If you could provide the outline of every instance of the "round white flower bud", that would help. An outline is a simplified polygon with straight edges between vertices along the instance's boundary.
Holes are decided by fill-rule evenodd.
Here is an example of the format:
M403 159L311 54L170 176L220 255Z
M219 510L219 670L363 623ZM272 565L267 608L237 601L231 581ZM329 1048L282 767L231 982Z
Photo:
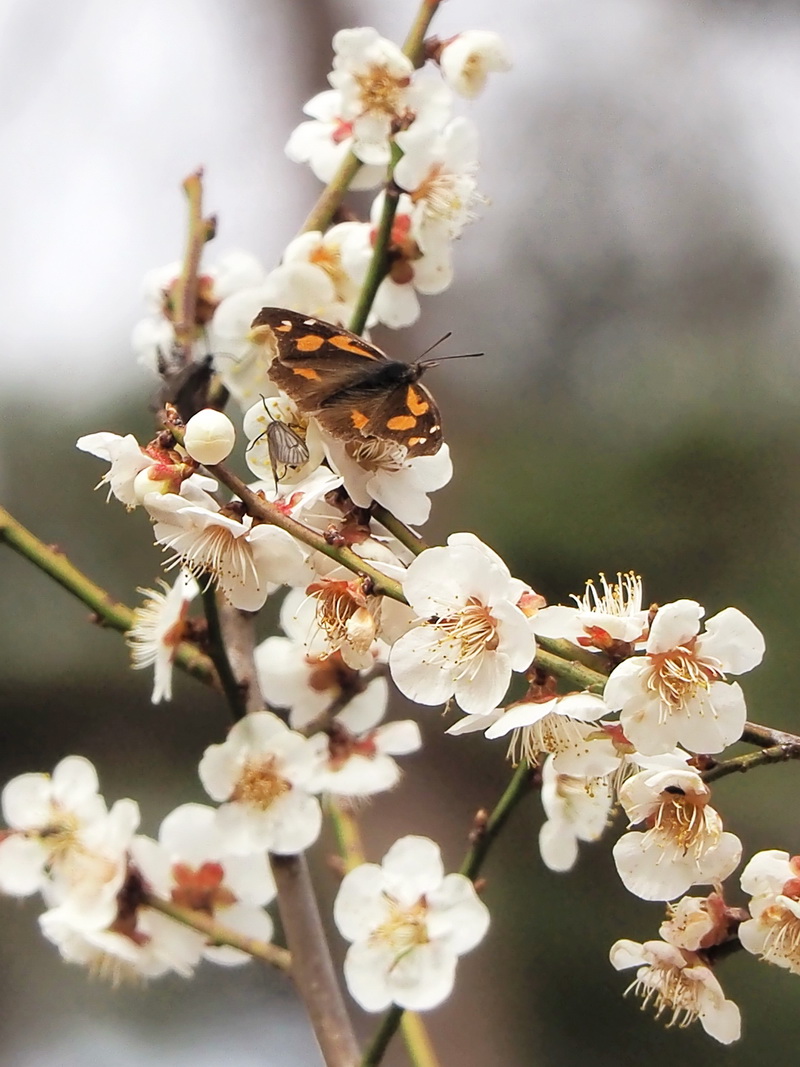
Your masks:
M511 62L501 38L497 33L490 31L473 30L460 33L444 44L439 60L444 79L457 94L469 98L477 97L483 90L490 72L503 72L511 69Z
M235 441L235 429L229 418L223 413L214 409L208 408L199 412L190 419L186 427L183 445L189 455L199 463L208 464L216 464L225 459L231 452Z

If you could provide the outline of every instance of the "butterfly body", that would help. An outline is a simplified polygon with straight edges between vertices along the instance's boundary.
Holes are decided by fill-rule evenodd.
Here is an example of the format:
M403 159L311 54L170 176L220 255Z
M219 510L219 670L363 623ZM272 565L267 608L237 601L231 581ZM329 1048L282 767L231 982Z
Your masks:
M418 382L425 369L438 361L432 360L408 364L393 360L361 337L333 324L286 309L264 307L253 323L253 327L268 326L276 338L278 353L269 370L271 380L293 399L303 413L315 417L326 431L339 440L357 442L372 438L403 446L410 457L435 454L441 446L442 438L438 407L430 392Z

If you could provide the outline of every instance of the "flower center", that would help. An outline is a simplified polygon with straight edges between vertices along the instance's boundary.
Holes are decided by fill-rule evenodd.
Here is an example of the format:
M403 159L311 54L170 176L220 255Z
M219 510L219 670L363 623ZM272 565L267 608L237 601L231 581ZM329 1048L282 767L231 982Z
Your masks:
M643 998L642 1011L652 1004L655 1010L655 1015L658 1019L666 1012L671 1012L671 1016L666 1023L667 1027L677 1026L681 1028L687 1027L699 1016L701 1008L700 997L703 987L700 982L687 980L685 970L670 964L655 964L641 972L626 991Z
M509 759L516 765L523 759L532 764L537 764L541 753L558 754L586 744L588 731L586 725L556 712L550 712L535 723L521 727L513 731L508 753Z
M426 921L427 907L424 897L419 899L415 904L409 906L401 904L391 896L385 894L389 912L388 917L372 933L370 939L374 944L386 944L399 954L404 953L419 945L426 944L429 940Z
M392 75L385 66L371 66L363 73L354 76L359 89L360 101L364 112L378 112L391 116L398 115L401 99L401 92L409 83L409 77L398 78Z
M761 954L764 959L788 968L793 973L800 974L800 919L791 910L777 903L765 909L760 918L761 923L767 922L770 927L765 939Z
M724 679L725 675L718 667L706 660L701 660L691 648L686 646L681 646L666 653L649 654L648 658L653 668L647 680L647 687L650 692L657 693L661 704L659 715L662 723L672 711L683 711L699 689L709 691L713 682ZM709 710L714 714L712 705Z
M433 623L442 633L442 640L457 647L457 659L464 664L464 675L471 669L477 669L480 659L485 652L497 650L499 640L496 630L497 624L488 607L471 597L466 607L453 616L438 619Z
M243 768L231 798L234 801L243 803L262 810L268 809L274 801L290 791L292 785L278 773L276 757L271 756L260 760L248 761Z
M365 470L373 472L382 471L394 473L402 469L405 463L407 452L405 447L392 441L386 441L373 437L367 437L363 441L349 442L346 446L346 451L357 464Z
M224 870L220 863L206 862L196 869L181 863L174 864L172 870L175 885L171 894L172 900L180 905L212 916L216 908L229 907L236 903L237 897L224 884Z
M706 851L718 844L722 833L722 822L717 812L708 806L706 797L685 794L678 786L665 789L661 794L662 800L656 813L648 820L650 827L645 836L656 836L663 847L666 842L670 843L684 855L691 852L698 858Z
M345 644L349 644L356 651L365 652L369 649L377 631L377 616L357 583L340 580L318 582L309 587L309 593L317 598L316 621L327 637L332 651L336 651Z

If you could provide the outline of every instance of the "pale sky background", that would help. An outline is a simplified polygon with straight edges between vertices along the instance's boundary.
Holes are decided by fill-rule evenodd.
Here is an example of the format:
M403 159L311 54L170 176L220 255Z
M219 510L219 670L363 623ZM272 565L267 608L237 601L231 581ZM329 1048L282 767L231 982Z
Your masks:
M294 48L296 18L307 17L314 4L162 0L109 3L105 0L1 0L0 16L0 196L5 206L0 247L0 362L5 390L75 400L142 380L129 356L128 335L140 312L140 281L147 269L175 258L182 252L184 215L178 182L199 163L206 165L208 209L217 211L221 227L207 260L232 247L250 248L272 265L300 222L316 186L302 168L286 161L281 149L309 91L325 87L325 70L307 74ZM562 257L603 255L582 223L582 212L538 213L551 196L552 158L547 153L520 166L520 141L530 142L532 113L579 97L610 100L643 116L637 152L625 153L624 137L609 152L608 164L631 247L655 273L668 271L681 253L686 229L664 219L658 145L666 139L723 190L733 187L756 219L761 238L794 279L800 264L800 213L795 209L800 177L800 29L780 5L715 14L715 4L676 4L671 0L512 0L490 6L480 0L448 0L434 26L442 36L462 27L485 26L506 36L517 64L510 74L495 78L487 97L463 108L481 124L485 163L481 184L492 202L457 250L458 282L502 266L504 240L519 227L516 212L524 211L533 234ZM342 25L374 22L389 36L401 38L414 5L372 2L331 4Z

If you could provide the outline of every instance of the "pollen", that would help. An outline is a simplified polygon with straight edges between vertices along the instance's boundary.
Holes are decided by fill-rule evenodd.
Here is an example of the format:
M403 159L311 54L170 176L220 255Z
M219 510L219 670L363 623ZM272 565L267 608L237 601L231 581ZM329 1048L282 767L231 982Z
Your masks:
M363 594L358 583L334 580L320 583L309 590L317 599L316 621L327 637L333 651L337 651L346 642L357 651L367 651L377 633L377 622L375 611Z
M453 616L439 619L433 624L441 633L443 642L458 645L458 659L465 665L462 676L477 668L481 657L486 651L496 651L499 641L496 629L497 623L489 608L474 598L470 598L466 607Z
M722 835L722 822L716 810L708 805L708 796L701 794L688 794L679 789L675 791L666 790L661 794L662 800L655 814L651 819L651 825L645 836L656 835L662 844L667 841L683 855L691 853L699 859L707 850L716 846Z
M372 65L362 74L354 75L358 85L361 103L365 112L376 112L391 116L397 115L402 101L401 94L410 82L408 77L398 78L390 73L386 66Z
M621 617L629 617L639 612L642 606L642 579L632 571L624 574L617 572L617 582L609 584L604 574L600 574L599 590L592 580L586 582L586 590L582 597L572 596L579 610Z
M291 785L278 771L275 756L255 761L248 761L243 768L231 798L233 801L243 803L262 810L268 809L274 801L291 790Z
M760 923L768 923L770 927L765 939L761 954L763 959L789 969L792 973L800 974L800 919L788 908L776 903L767 908L760 916Z
M427 905L424 898L409 906L401 904L394 898L385 893L385 898L388 908L388 917L372 932L370 940L373 944L384 945L401 954L417 946L425 944L430 940L427 928Z
M513 731L508 753L509 760L515 765L523 759L533 765L537 764L541 753L556 754L580 747L586 747L585 725L564 715L554 712L550 712L535 723Z
M653 669L647 681L648 690L657 694L661 703L660 718L663 722L670 712L683 711L700 690L709 691L713 682L726 679L724 673L716 666L707 660L698 657L691 646L681 646L666 653L652 654L648 657ZM714 714L713 706L709 705L712 714Z

